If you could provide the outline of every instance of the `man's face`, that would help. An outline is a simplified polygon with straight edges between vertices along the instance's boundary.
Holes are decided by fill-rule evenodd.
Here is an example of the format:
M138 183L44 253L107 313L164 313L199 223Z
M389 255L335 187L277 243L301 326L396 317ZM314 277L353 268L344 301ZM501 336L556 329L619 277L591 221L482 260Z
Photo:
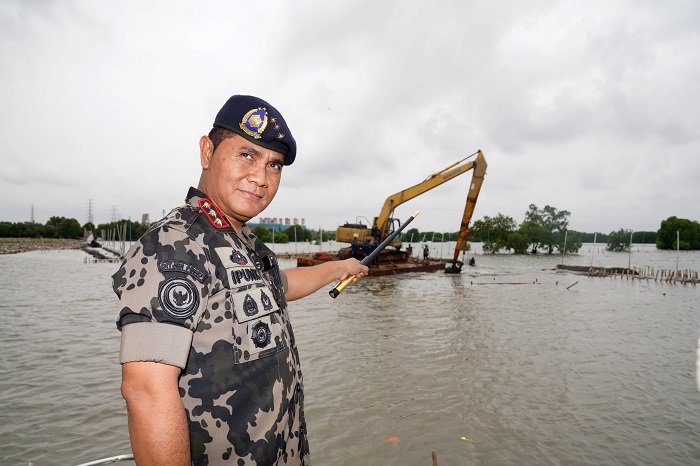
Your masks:
M213 153L211 140L204 135L200 141L200 152L203 174L200 184L200 189L207 194L222 211L238 231L243 223L256 216L266 208L274 198L279 186L284 159L283 155L252 143L237 135L230 138L224 139Z

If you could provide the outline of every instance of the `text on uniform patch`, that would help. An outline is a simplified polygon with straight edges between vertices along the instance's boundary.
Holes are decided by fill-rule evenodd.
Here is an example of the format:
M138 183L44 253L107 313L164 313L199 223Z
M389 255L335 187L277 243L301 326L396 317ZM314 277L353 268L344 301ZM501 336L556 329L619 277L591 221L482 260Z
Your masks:
M240 268L231 270L231 277L232 283L237 285L245 282L247 283L255 281L261 281L262 279L261 275L257 269L251 268Z

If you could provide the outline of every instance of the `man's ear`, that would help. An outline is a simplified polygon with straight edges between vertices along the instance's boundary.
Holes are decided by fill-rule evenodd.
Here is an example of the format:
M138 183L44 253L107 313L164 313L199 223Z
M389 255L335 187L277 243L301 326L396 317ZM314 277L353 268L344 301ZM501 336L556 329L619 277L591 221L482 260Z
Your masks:
M200 163L203 170L205 170L209 168L211 158L213 154L214 150L214 146L212 140L207 136L205 135L200 138L199 146L200 144Z

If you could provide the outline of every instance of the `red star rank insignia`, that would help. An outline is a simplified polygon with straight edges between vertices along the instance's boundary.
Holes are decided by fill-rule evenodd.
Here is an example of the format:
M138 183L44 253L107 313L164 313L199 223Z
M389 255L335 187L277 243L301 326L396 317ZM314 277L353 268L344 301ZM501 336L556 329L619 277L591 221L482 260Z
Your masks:
M202 211L207 217L212 224L214 226L219 229L231 227L229 223L228 223L223 215L212 201L208 199L200 199L198 203Z

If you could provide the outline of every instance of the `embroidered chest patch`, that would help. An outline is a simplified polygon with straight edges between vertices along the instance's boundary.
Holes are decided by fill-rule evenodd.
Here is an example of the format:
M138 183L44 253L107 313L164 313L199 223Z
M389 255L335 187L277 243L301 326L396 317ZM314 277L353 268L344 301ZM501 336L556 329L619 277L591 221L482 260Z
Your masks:
M271 341L271 332L269 327L267 323L260 321L253 326L251 337L255 346L258 348L263 348L269 345Z
M265 290L261 290L261 302L265 311L267 311L273 308L273 306L270 297L263 291Z
M240 265L244 265L248 263L248 259L239 251L235 250L231 253L230 257L231 261L236 264Z
M258 306L255 300L247 293L243 302L243 310L246 315L250 317L255 315L259 312Z

